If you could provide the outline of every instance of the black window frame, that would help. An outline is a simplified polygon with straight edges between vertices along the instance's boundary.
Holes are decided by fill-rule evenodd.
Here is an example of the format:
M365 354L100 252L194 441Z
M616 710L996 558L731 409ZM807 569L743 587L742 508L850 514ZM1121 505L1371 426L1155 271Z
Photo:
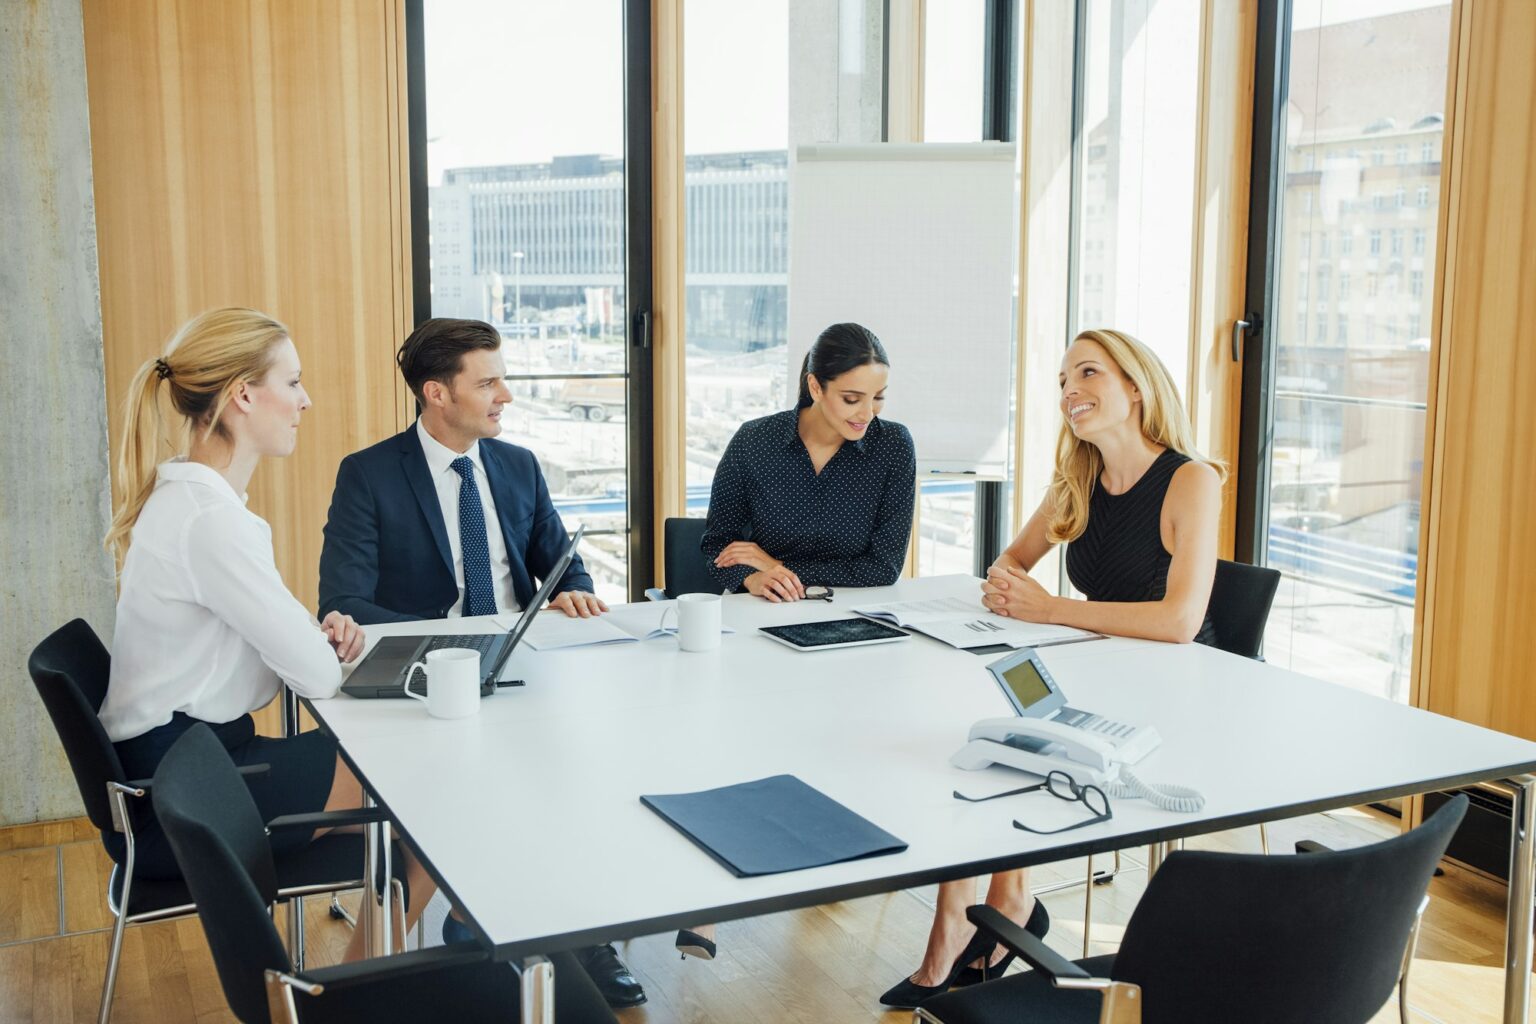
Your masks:
M627 572L629 601L640 601L655 578L654 436L653 351L651 340L654 294L652 67L652 14L649 0L623 0L625 221L625 295L627 355L626 377L626 466ZM432 316L428 192L425 32L424 0L406 0L408 153L412 270L413 325L419 325Z

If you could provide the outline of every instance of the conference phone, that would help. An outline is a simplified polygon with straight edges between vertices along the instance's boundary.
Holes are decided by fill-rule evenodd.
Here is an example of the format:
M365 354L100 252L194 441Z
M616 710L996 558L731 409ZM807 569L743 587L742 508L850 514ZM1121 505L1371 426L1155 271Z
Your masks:
M967 743L950 758L952 765L967 770L978 770L996 763L1042 776L1056 769L1067 773L1080 783L1101 786L1113 797L1143 798L1164 809L1189 812L1203 808L1204 798L1197 792L1184 787L1147 784L1127 768L1141 761L1161 744L1161 737L1152 725L1136 725L1068 706L1066 696L1034 648L1023 648L986 666L1015 712L1014 716L986 718L971 725Z

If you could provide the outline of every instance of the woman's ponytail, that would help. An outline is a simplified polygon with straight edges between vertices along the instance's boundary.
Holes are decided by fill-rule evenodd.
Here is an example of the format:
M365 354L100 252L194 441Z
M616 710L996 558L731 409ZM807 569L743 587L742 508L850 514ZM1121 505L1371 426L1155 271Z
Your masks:
M802 362L802 367L800 372L797 404L796 409L808 408L814 403L810 392L808 381L810 370L810 364L811 352L808 350Z
M116 470L112 481L114 515L104 545L114 553L120 567L126 553L132 528L153 488L161 438L161 420L159 408L159 385L164 376L157 367L164 364L159 359L146 361L136 373L129 387Z

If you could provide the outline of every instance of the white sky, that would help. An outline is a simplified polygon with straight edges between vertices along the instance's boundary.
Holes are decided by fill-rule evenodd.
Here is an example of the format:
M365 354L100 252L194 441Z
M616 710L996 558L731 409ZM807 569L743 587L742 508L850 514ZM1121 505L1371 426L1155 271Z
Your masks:
M444 167L548 161L552 156L594 153L617 157L623 153L622 0L435 0L425 5L430 180L436 184ZM788 139L788 0L685 0L685 146L689 154L783 148ZM963 141L980 137L983 0L928 0L925 128L930 141ZM1298 29L1444 4L1449 0L1294 0L1293 27Z
M427 93L430 178L435 185L444 167L546 161L554 156L593 153L619 157L623 152L623 8L619 0L436 0L426 6ZM686 150L699 153L786 147L788 135L788 0L688 0L685 12Z
M436 184L444 167L548 161L552 156L594 153L617 157L623 153L622 3L618 0L434 0L425 7L425 32L430 181ZM788 140L789 0L685 0L685 147L689 154L785 148ZM930 0L926 106L929 135L937 142L979 138L983 0Z

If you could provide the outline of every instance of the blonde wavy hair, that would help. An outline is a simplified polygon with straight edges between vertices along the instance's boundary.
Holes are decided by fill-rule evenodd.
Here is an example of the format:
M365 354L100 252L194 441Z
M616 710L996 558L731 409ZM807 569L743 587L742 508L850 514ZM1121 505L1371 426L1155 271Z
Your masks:
M186 322L168 341L161 356L143 363L128 388L122 437L113 482L113 518L103 544L123 563L131 532L156 482L156 467L167 444L179 447L197 429L205 436L229 436L221 419L238 383L260 383L272 365L275 346L291 336L284 324L256 310L236 306L207 311ZM173 435L167 436L159 404L162 382L171 407L182 421Z
M1140 394L1141 428L1146 439L1213 467L1224 481L1227 472L1223 464L1203 456L1195 449L1193 428L1168 370L1153 351L1132 336L1116 330L1096 329L1081 331L1073 341L1087 340L1099 344ZM1103 457L1096 446L1077 437L1064 417L1058 439L1053 478L1047 493L1050 511L1046 537L1053 543L1071 542L1086 530L1093 487L1103 470Z

